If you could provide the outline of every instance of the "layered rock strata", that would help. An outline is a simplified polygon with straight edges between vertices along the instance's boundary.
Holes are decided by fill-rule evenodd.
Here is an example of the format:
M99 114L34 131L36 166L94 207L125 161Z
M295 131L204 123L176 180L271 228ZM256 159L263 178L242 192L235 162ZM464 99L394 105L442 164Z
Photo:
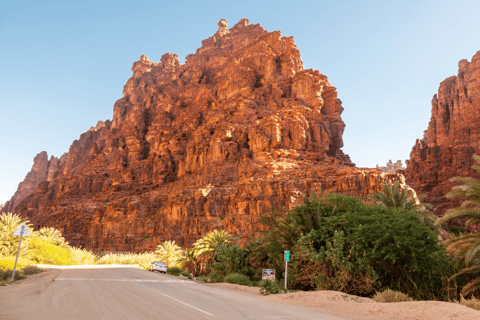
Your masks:
M361 170L354 168L348 156L342 152L344 123L340 117L343 109L336 90L321 72L311 69L305 70L292 37L281 37L280 32L267 32L259 24L251 25L243 18L230 30L225 20L220 20L218 32L204 41L196 53L187 56L185 65L181 64L176 54L165 53L158 63L150 61L144 54L132 67L133 74L124 87L123 97L115 103L112 121L105 121L83 134L71 146L65 161L58 169L53 180L42 182L15 210L30 219L37 227L48 226L59 228L70 243L97 250L141 251L152 250L164 240L174 240L181 245L190 245L205 233L215 228L223 228L246 239L262 228L258 221L258 214L267 212L272 208L292 208L310 189L364 196L380 189L384 180L398 178L373 169Z
M53 156L51 156L49 161L47 152L43 151L34 157L34 163L30 171L26 176L23 182L20 183L15 193L10 200L6 202L0 210L0 212L12 212L17 205L27 196L36 191L36 188L38 184L44 181L50 181L54 178L54 174L58 168L65 160L66 154L59 159Z
M406 182L419 193L426 193L427 197L423 201L434 204L436 213L441 214L447 209L460 205L460 199L446 199L445 195L456 184L449 181L452 177L459 176L463 177L470 176L478 177L478 175L471 167L476 164L472 158L472 154L480 154L480 51L473 56L471 62L464 60L459 61L458 75L448 78L441 83L438 92L432 99L432 113L430 122L423 138L417 140L410 155L405 172Z

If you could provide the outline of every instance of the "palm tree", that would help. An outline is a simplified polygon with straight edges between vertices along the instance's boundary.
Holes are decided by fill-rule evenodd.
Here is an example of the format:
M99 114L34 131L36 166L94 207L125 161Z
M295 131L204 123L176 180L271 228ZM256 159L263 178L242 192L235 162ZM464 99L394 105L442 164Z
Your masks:
M372 196L366 197L374 202L378 205L389 207L402 208L400 209L415 211L419 213L418 222L432 229L435 229L434 224L437 219L437 217L425 208L431 208L433 205L426 203L421 203L420 199L426 196L424 194L417 196L412 189L403 188L402 189L398 180L393 183L389 182L384 182L383 187L384 192L374 192Z
M219 230L215 229L202 238L196 241L193 246L198 257L209 257L214 258L216 254L222 246L227 244L233 241L235 237L229 233L225 230Z
M0 216L0 256L6 256L15 254L18 248L19 236L14 236L13 233L25 222L30 232L32 231L30 222L20 217L19 215L11 213L3 213ZM27 243L22 241L22 249Z
M60 231L57 229L49 227L44 227L39 230L34 232L33 234L34 236L42 238L55 245L64 247L68 246L68 242L66 242Z
M182 263L181 262L184 255L184 250L173 241L165 241L160 245L158 246L155 253L163 260L167 263L170 268L170 266L174 267L177 266Z
M451 191L445 196L448 198L461 198L466 200L459 207L447 210L444 216L437 220L436 225L438 225L454 219L465 219L467 227L471 225L476 225L480 224L480 180L470 177L455 177L449 180L452 182L462 182L463 185L453 187ZM463 234L459 236L452 236L445 242L450 250L454 255L457 261L463 263L465 267L458 273L451 278L453 278L462 274L473 274L480 273L480 233ZM463 294L468 294L480 289L480 276L467 284L463 289ZM474 164L471 168L480 173L480 166ZM473 155L474 160L480 164L480 156Z
M411 210L416 211L422 209L420 203L415 195L411 191L406 188L401 188L398 180L393 183L389 182L383 182L383 192L374 192L373 196L369 196L368 199L372 200L379 205L383 205L387 207L391 207L400 208L407 210Z

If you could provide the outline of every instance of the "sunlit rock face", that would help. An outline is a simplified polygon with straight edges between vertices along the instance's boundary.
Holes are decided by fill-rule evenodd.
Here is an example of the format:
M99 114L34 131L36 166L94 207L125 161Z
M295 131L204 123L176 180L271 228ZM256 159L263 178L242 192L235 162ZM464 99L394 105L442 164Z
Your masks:
M460 204L458 199L448 199L444 197L456 183L449 182L450 178L456 176L479 176L470 166L477 164L472 158L472 154L480 154L480 51L473 56L472 61L460 60L458 75L446 79L440 85L438 94L434 95L432 102L432 114L428 128L425 132L423 139L418 139L410 155L405 172L406 182L418 192L428 194L424 201L434 204L435 210L439 215L447 209L454 207Z
M59 228L70 243L97 250L139 251L152 250L164 240L174 240L181 245L190 245L202 235L215 228L224 228L244 239L256 234L261 227L258 221L259 214L268 212L272 208L290 208L312 189L363 196L379 190L384 180L399 177L385 174L373 169L361 170L354 168L348 156L342 152L344 124L341 118L343 109L336 90L320 72L312 69L305 70L292 37L281 37L280 32L266 32L259 24L251 25L245 18L229 29L226 20L220 20L218 32L204 41L196 53L187 56L185 64L181 64L176 54L165 53L157 64L143 55L132 67L133 74L124 87L123 97L115 103L112 121L105 121L92 128L72 144L65 161L58 169L53 180L40 183L37 190L16 207L16 211L29 218L37 227L48 226Z

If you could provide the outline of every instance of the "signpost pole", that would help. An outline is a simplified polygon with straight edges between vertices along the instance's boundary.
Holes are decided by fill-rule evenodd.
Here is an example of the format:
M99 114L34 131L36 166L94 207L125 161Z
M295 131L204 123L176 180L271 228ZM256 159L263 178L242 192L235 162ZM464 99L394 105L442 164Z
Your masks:
M288 276L287 278L288 270L289 253L290 252L286 250L285 252L284 250L285 267L285 292L287 292L287 282Z
M15 272L18 259L21 243L21 242L25 227L26 226L22 225L20 233L20 238L17 253L14 267L12 275L11 284L13 284Z

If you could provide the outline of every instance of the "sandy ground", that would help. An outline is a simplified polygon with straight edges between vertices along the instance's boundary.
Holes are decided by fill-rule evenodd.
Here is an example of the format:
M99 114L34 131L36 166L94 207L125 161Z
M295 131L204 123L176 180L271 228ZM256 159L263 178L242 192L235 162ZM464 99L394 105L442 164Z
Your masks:
M311 311L318 312L346 319L363 319L367 320L386 319L403 319L434 320L447 319L480 320L480 311L455 303L442 302L438 301L421 301L390 303L379 303L369 298L365 298L346 294L341 292L333 291L297 292L293 293L264 296L259 293L259 288L238 285L225 283L220 283L207 285L228 290L234 290L249 295L253 295L263 299L307 309Z

